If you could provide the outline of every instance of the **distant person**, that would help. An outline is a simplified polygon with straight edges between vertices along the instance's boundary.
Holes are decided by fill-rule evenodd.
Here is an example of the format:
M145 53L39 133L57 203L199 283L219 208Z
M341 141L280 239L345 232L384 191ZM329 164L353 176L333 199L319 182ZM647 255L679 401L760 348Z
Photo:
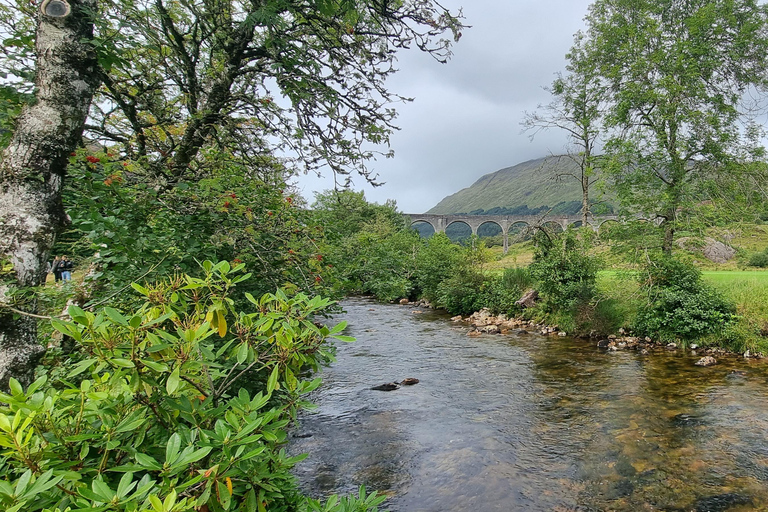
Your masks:
M60 262L61 274L61 279L64 281L71 281L71 272L73 268L73 262L64 254Z
M61 281L62 277L61 260L61 256L56 256L50 265L50 270L54 275L55 282Z

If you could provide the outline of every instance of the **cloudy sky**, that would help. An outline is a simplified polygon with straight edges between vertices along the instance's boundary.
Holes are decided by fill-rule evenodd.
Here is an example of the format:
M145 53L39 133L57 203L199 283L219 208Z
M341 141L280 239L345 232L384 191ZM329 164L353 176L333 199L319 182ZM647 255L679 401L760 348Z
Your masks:
M557 72L564 70L566 53L571 45L574 33L583 27L590 0L445 0L440 3L454 12L462 6L466 24L471 25L454 49L454 56L448 64L442 65L415 50L400 53L398 65L400 71L388 81L388 88L404 96L415 98L413 102L398 106L399 117L395 123L402 129L390 139L396 157L371 162L370 166L386 184L375 189L359 177L354 180L356 190L363 190L369 200L381 203L388 199L395 199L400 209L407 213L422 213L431 208L444 197L470 185L483 175L527 160L561 152L565 144L564 136L558 132L540 133L532 140L520 131L523 114L550 100L549 94L541 88L552 83ZM303 196L311 201L313 192L334 187L332 177L301 176L297 185Z

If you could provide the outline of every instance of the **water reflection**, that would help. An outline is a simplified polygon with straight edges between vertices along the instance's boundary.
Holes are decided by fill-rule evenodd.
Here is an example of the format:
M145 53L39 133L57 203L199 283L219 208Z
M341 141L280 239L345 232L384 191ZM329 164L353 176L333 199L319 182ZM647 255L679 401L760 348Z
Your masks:
M664 351L646 356L630 352L607 353L579 340L536 336L488 336L472 338L437 312L414 315L411 308L352 300L345 304L351 332L359 342L339 347L338 362L324 372L324 385L313 397L319 407L316 413L304 416L297 436L290 450L311 454L296 470L304 488L313 495L354 491L361 483L390 495L386 507L393 511L509 510L556 511L635 511L650 510L741 511L768 510L768 449L764 437L768 426L767 373L764 363L730 360L710 368L694 367L695 356ZM370 386L407 377L419 377L420 384L387 393L370 390Z

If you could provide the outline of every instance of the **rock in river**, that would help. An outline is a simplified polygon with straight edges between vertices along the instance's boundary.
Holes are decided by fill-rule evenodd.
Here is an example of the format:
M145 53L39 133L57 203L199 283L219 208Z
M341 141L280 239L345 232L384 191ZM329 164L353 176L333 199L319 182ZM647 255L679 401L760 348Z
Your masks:
M698 360L695 364L695 365L700 366L711 366L715 364L717 364L717 360L713 357L711 356L705 356Z
M418 383L419 383L419 379L411 377L409 377L404 379L399 383L402 385L414 385Z
M390 383L381 384L370 388L371 390L386 391L390 391L398 389L399 387L398 383L394 382L390 382Z

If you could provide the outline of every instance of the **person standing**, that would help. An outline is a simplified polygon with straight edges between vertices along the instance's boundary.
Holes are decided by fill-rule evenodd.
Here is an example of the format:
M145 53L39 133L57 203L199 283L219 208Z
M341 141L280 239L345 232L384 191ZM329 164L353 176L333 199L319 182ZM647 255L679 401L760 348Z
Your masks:
M54 275L55 282L59 282L62 278L61 263L61 256L56 256L50 265L50 270Z
M71 272L73 268L73 262L64 254L60 262L61 274L61 279L64 281L71 281Z

